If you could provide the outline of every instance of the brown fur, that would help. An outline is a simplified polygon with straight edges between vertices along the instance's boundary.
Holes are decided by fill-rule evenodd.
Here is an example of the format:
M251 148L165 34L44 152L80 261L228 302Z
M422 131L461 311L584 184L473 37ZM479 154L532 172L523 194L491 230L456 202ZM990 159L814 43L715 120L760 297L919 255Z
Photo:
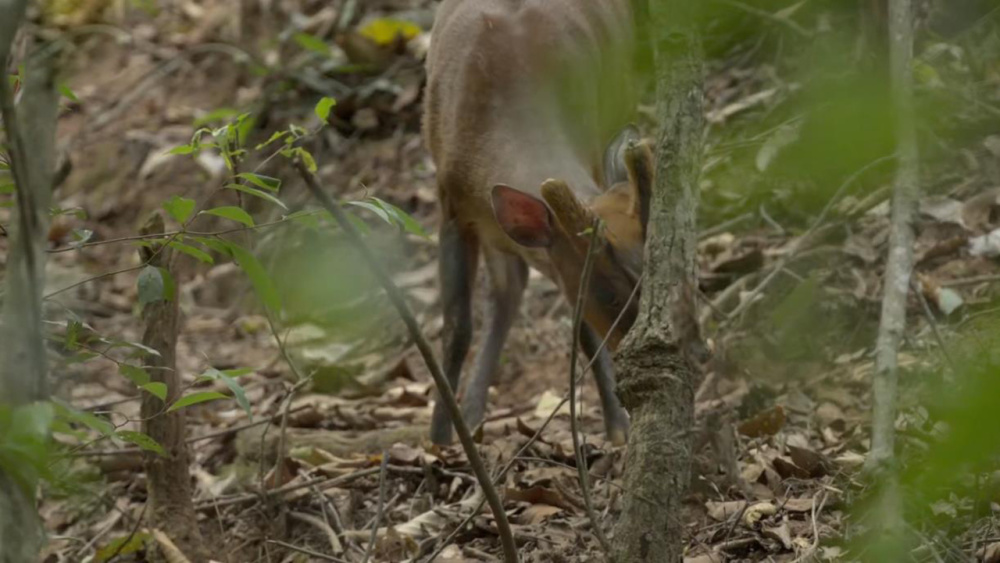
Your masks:
M629 178L618 178L615 186L605 185L605 147L633 118L636 102L632 79L634 32L630 0L445 0L438 9L429 56L424 136L437 168L439 194L449 249L442 249L442 292L445 300L445 351L459 370L467 343L464 297L476 264L466 263L482 253L490 272L519 271L515 264L525 262L557 281L571 301L575 300L588 240L578 235L600 218L608 246L597 253L590 292L584 312L586 321L603 338L636 285L644 238L643 209L651 187L652 159L643 144L622 151ZM532 216L509 218L525 208L521 200L495 214L496 197L505 198L511 192L499 185L512 187L538 201ZM634 318L634 312L625 312L624 321L609 341L616 346ZM506 294L493 307L516 305L520 298ZM505 273L492 282L500 291L509 288ZM552 231L532 233L534 228Z

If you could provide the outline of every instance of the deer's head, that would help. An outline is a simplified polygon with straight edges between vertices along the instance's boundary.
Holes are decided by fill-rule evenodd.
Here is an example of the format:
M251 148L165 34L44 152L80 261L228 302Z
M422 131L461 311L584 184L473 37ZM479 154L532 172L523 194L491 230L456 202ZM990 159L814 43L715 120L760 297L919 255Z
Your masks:
M541 199L502 184L493 187L492 200L495 217L506 234L518 244L528 247L545 249L570 303L575 303L580 290L582 275L593 228L599 228L593 259L593 266L583 309L584 320L603 337L607 336L611 349L615 349L636 319L639 299L629 300L641 275L645 235L654 170L653 154L648 141L638 141L638 135L630 128L614 141L606 152L604 167L605 191L587 203L582 202L571 187L561 180L551 179L542 184ZM620 315L621 321L612 329Z

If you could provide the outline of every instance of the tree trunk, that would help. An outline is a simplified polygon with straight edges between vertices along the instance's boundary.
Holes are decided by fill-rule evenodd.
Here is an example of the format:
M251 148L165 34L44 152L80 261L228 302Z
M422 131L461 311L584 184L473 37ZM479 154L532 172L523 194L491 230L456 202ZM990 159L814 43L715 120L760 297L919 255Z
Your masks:
M52 189L55 131L58 108L58 97L55 87L55 55L49 45L37 50L26 64L26 81L20 106L15 109L6 70L12 43L25 10L25 2L20 0L0 0L0 68L5 71L0 78L0 104L17 198L17 207L11 235L5 282L6 286L0 318L0 408L10 410L47 398L46 351L43 337L41 293L44 283L45 244L47 239L48 212ZM34 500L33 484L16 482L0 468L0 563L19 563L35 559L44 539Z
M694 394L700 377L696 364L703 350L695 307L695 263L696 241L695 219L704 122L700 39L694 28L693 3L679 1L653 3L659 131L657 143L657 182L651 203L639 318L617 354L618 392L632 419L624 481L624 509L615 530L614 555L618 562L681 561L683 549L683 524L679 518L682 499L690 480L692 430L694 422Z
M893 458L898 374L897 353L906 324L906 303L913 264L913 215L918 193L919 171L919 155L914 121L911 65L913 44L913 24L910 0L892 0L890 4L890 32L891 76L898 156L898 166L895 180L888 257L884 282L881 318L877 341L873 399L872 447L868 466L872 468L890 463Z
M186 418L184 409L163 413L165 407L178 399L182 391L181 377L176 368L176 349L180 320L176 287L169 299L147 304L141 314L146 326L142 339L143 344L159 352L159 356L150 356L147 360L151 382L163 382L167 388L166 402L149 393L143 393L141 408L143 432L162 446L167 455L161 456L148 451L144 455L144 465L147 476L148 501L155 526L166 532L185 555L194 561L205 561L209 559L193 505L188 446L186 442ZM172 253L169 248L163 248L155 257L153 248L140 248L140 258L153 266L169 270ZM160 214L154 214L141 231L143 235L164 233L164 223Z
M898 393L898 349L906 326L906 307L913 264L913 248L914 236L912 224L919 191L919 154L914 119L912 78L913 36L914 24L911 0L889 0L890 83L892 89L898 162L894 190L888 257L884 281L881 317L876 346L876 360L873 389L872 445L866 469L883 477L873 518L884 532L877 548L884 557L898 558L904 520L900 487L895 470L894 433Z

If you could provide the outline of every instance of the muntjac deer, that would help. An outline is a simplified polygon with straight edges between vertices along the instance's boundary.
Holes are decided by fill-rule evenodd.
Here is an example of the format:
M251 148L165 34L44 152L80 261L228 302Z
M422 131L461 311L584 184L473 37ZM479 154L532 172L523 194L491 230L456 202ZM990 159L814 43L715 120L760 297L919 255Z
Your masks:
M488 390L497 371L501 351L520 304L530 265L555 281L572 304L576 300L589 240L585 232L599 219L603 225L584 307L583 351L592 359L605 336L614 350L637 316L637 299L626 307L640 277L653 167L651 151L630 124L636 105L633 85L634 25L630 0L444 0L437 12L427 64L428 73L424 134L436 167L442 216L439 267L444 319L444 371L455 390L472 340L472 295L479 260L482 256L490 282L487 333L462 401L465 419L473 427L484 418ZM610 356L605 350L594 366L609 438L620 445L626 438L628 419L615 394ZM438 402L432 415L431 440L439 444L450 444L453 430L446 410Z

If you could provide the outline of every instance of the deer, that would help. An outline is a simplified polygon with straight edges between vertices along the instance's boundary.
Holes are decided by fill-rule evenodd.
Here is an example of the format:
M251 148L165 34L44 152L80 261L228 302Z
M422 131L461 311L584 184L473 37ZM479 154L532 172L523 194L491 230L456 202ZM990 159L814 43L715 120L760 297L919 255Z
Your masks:
M640 280L653 174L652 151L633 123L637 106L637 88L633 81L636 27L629 0L444 0L436 11L427 58L423 136L435 166L441 219L439 230L439 278L443 319L443 371L456 392L473 337L472 300L480 260L485 268L489 284L486 329L471 378L462 397L462 413L472 429L484 420L489 391L498 370L502 349L518 313L531 267L553 280L570 303L576 303L594 226L598 226L589 289L583 299L580 344L585 356L591 360L603 411L607 439L617 446L626 443L629 420L616 395L611 355L637 317L636 291ZM430 438L434 444L451 444L453 424L439 400L432 411Z

